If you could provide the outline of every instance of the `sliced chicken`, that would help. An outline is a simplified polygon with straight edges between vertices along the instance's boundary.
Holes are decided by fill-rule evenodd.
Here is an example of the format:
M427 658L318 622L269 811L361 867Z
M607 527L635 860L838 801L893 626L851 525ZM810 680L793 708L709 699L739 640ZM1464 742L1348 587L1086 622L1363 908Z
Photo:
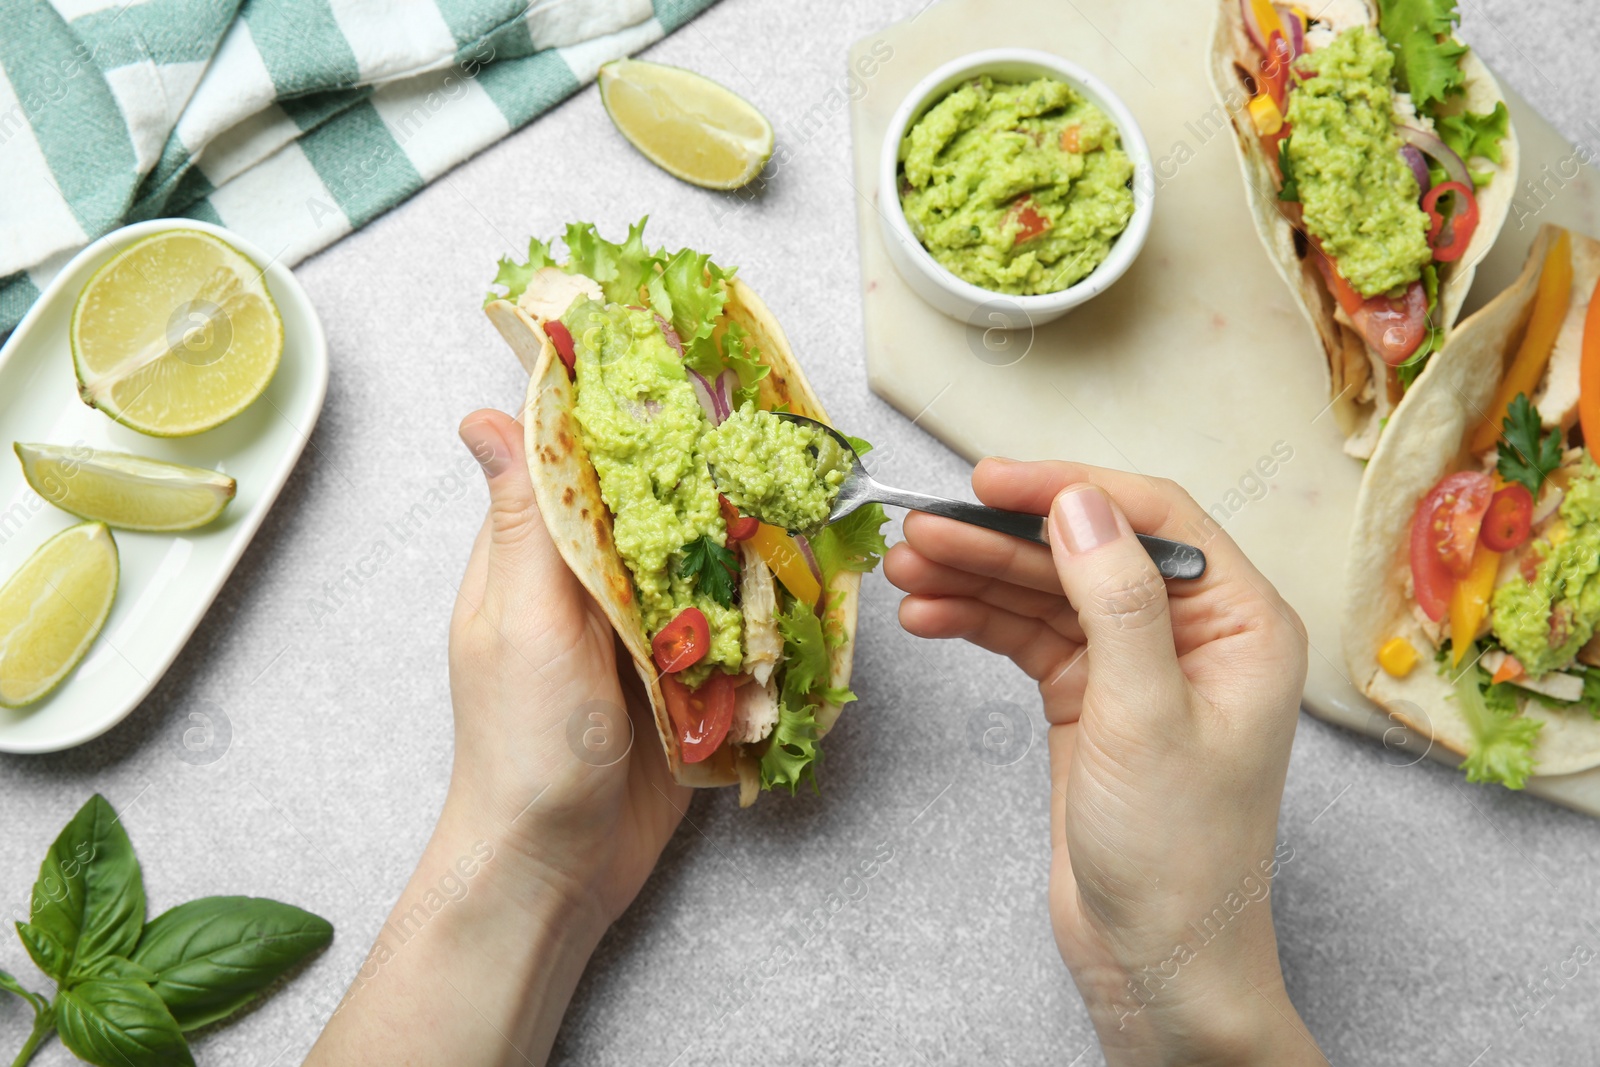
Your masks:
M584 297L598 301L603 299L603 292L598 283L584 275L570 274L557 267L546 265L535 272L517 302L519 307L538 322L558 318L575 302Z
M1579 393L1579 375L1582 341L1590 295L1600 272L1600 266L1585 257L1573 256L1572 299L1553 346L1543 384L1533 400L1545 426L1568 428L1576 422Z
M1523 689L1564 701L1576 701L1583 696L1583 680L1578 676L1558 671L1552 671L1536 679L1525 674L1510 680L1511 684ZM1490 649L1484 653L1479 664L1493 676L1509 656L1502 649Z
M783 640L776 623L777 600L773 574L756 549L749 542L741 542L741 562L740 593L745 625L745 651L741 670L754 676L757 682L765 686L783 655Z
M729 740L736 743L749 744L762 740L772 732L779 720L779 699L775 681L770 680L765 684L753 681L740 686L735 691L735 707L728 735Z

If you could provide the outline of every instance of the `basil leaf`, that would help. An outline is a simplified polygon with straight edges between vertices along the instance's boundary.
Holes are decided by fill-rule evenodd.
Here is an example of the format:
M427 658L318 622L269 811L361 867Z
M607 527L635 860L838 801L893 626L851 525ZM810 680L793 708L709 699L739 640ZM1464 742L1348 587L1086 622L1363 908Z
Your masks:
M20 940L39 969L59 982L64 981L71 965L72 952L53 935L41 927L20 921L14 924Z
M233 896L204 898L177 906L148 923L132 960L158 975L152 986L185 1032L225 1018L256 997L263 989L312 952L329 944L333 931L328 921L294 906L266 899Z
M59 983L65 983L100 958L111 955L131 956L144 922L146 903L140 866L114 810L102 796L96 793L63 829L49 849L34 886L28 933L19 923L19 932L37 964Z
M58 994L56 1024L61 1042L79 1058L98 1067L193 1067L193 1059L178 1025L154 991L142 982L110 979L89 979Z
M34 1010L36 1018L43 1012L48 1011L50 1001L41 994L30 992L13 976L4 970L0 970L0 990L12 992L27 1001Z
M104 957L96 961L78 976L80 980L103 979L133 981L153 986L158 976L147 967L123 957L114 955Z

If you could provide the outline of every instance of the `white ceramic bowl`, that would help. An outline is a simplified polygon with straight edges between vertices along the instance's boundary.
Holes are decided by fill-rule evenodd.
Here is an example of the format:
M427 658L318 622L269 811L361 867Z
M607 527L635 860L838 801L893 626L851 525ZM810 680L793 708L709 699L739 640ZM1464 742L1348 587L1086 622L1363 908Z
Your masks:
M1152 164L1147 142L1128 108L1102 81L1079 66L1050 53L1028 49L1006 48L980 51L959 57L933 70L912 89L892 117L882 144L879 173L879 224L890 259L909 286L934 308L965 323L1001 323L1010 328L1034 327L1057 318L1106 289L1128 269L1144 245L1150 227L1154 190ZM949 91L965 81L986 74L1003 81L1021 81L1049 75L1067 83L1110 117L1121 133L1122 147L1134 165L1134 213L1104 261L1090 274L1064 290L1047 294L1022 296L998 293L966 282L939 264L915 237L903 213L898 192L898 150L906 131Z

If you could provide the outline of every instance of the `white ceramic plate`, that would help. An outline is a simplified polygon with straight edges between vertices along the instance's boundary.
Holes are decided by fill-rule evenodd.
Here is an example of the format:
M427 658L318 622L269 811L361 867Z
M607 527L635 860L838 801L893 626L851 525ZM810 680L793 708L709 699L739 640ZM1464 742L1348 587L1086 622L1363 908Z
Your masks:
M84 445L220 469L238 480L238 496L214 524L179 535L113 531L122 561L117 601L101 635L82 664L50 697L26 709L0 709L0 751L19 753L51 752L77 745L104 733L133 711L169 668L212 603L286 481L318 418L327 391L328 365L324 333L309 300L289 270L244 239L220 227L183 219L146 221L111 233L82 250L54 279L0 351L0 583L49 537L78 520L46 502L28 487L11 447L13 441ZM151 438L119 425L80 401L67 337L76 295L95 270L128 244L167 229L199 229L218 235L259 264L285 324L285 347L280 367L264 395L236 418L194 438Z

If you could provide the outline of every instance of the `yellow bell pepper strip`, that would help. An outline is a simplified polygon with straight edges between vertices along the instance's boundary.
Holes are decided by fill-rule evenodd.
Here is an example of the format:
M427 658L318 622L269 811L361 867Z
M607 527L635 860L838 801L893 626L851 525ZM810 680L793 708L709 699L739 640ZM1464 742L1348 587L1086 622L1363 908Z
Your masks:
M1410 641L1403 637L1397 635L1388 641L1379 649L1378 662L1385 672L1396 678L1402 678L1408 675L1418 662L1419 655Z
M1458 666L1469 648L1473 646L1478 628L1484 617L1498 571L1501 554L1486 548L1480 542L1473 556L1470 570L1467 576L1458 581L1452 595L1449 612L1450 630L1452 645L1452 666Z
M1486 411L1486 419L1477 426L1470 441L1470 451L1476 455L1493 447L1499 437L1510 403L1519 394L1526 394L1531 401L1548 361L1562 322L1568 311L1572 279L1571 246L1570 234L1563 229L1546 255L1536 292L1533 311L1522 341L1512 362L1503 376L1492 402Z
M1283 114L1269 93L1263 91L1249 102L1248 108L1251 119L1258 135L1265 137L1270 137L1276 134L1282 129L1284 122Z
M750 539L750 543L789 592L803 604L814 606L821 596L821 587L791 536L782 529L763 523Z
M1587 310L1581 348L1579 413L1585 445L1592 455L1600 448L1600 283L1598 281Z

